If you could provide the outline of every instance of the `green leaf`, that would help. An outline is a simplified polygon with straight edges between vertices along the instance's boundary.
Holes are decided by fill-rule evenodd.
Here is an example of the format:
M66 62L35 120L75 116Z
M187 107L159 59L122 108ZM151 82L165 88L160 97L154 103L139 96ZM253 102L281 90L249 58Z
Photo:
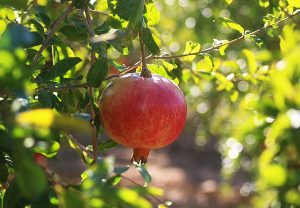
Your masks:
M15 8L19 10L22 10L26 8L27 4L27 0L0 0L0 4L2 4L6 6Z
M38 82L51 80L59 76L61 76L78 64L78 63L82 61L79 57L69 57L71 58L66 58L57 62L55 65L48 70L43 71L36 77L36 81L38 81Z
M8 170L8 169L5 163L5 159L3 154L1 151L0 154L1 160L4 160L2 161L0 161L0 182L2 183L6 182L9 175Z
M143 26L142 31L142 39L146 46L149 51L153 54L158 54L160 51L160 49L154 39L152 35L152 33L150 29L148 28L144 28Z
M70 188L66 190L65 190L63 194L63 200L62 205L63 203L65 207L80 208L84 208L84 203L80 192L74 189Z
M228 18L222 17L221 17L217 19L217 21L222 23L222 25L226 27L237 31L242 34L244 34L244 28L240 25L232 20Z
M103 151L114 148L114 147L119 146L117 145L119 144L114 141L110 139L110 140L104 142L100 142L99 145L99 150L102 151Z
M136 168L139 172L143 178L146 183L148 184L152 181L152 177L151 176L148 172L146 166L143 164L136 164L135 168L136 166Z
M144 0L119 0L117 1L111 0L108 1L109 7L112 10L113 14L117 14L120 17L125 20L129 20L132 15L136 12L136 8L140 5L142 4L144 8Z
M21 143L19 143L15 145L14 160L16 163L16 181L22 195L23 196L29 198L36 196L43 193L45 191L47 184L47 179L45 174L41 167L39 166L34 162L32 157L29 151L23 147L23 143L19 142Z
M105 184L111 186L115 186L121 182L122 178L123 177L119 174L117 175L116 175L112 177L111 177L107 180Z
M0 47L8 48L13 50L19 47L27 48L39 45L41 44L43 40L41 36L38 32L30 32L29 29L19 24L15 23L11 23L7 25L6 29L2 35L2 40L6 39L7 37L8 41L1 41L0 43Z
M84 30L79 28L72 25L65 25L58 31L60 32L68 38L69 40L74 41L86 40L88 37L87 31Z
M201 48L201 45L198 43L192 41L188 41L187 40L185 49L184 54L197 53L199 53ZM188 55L190 56L186 56L184 59L184 60L189 62L193 61L196 56L197 55Z
M10 184L8 188L5 192L3 200L3 208L17 208L24 207L29 203L27 199L26 199L21 195L20 190L16 183L16 182L15 178Z
M102 58L97 59L93 65L92 65L87 74L87 78L86 78L88 83L90 84L95 88L101 87L100 86L102 82L106 76L108 72L108 68L107 59L102 57Z
M121 174L127 171L128 169L129 171L130 166L128 165L126 166L114 167L114 173L119 174Z
M123 64L111 59L108 59L108 64L109 64L119 71L124 71L126 68L127 67Z
M51 108L53 107L52 94L53 93L42 91L38 93L38 101L43 105L41 106L47 108Z
M99 26L94 29L95 34L96 34L98 35L107 33L110 29L110 25L106 22L103 23L103 24Z
M133 5L134 10L131 16L130 16L128 25L126 29L127 38L128 36L132 36L131 32L135 33L132 35L134 35L140 31L143 21L144 6L145 0L137 0L137 1L135 5Z
M42 37L45 37L44 29L42 25L37 21L33 19L31 19L26 23L29 24L33 24L35 28L39 33Z
M147 20L147 25L150 26L154 26L154 25L158 24L158 23L160 19L160 13L157 8L156 9L155 3L148 3L150 4L146 4L146 11L147 11L145 15L145 16Z
M172 64L166 61L162 60L163 65L165 69L169 72L170 72L178 67L177 66L176 64Z

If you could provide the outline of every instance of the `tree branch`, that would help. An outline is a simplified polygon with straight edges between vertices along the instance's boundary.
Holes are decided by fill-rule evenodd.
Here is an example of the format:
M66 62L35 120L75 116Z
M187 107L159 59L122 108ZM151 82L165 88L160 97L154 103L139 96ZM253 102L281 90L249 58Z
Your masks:
M90 125L92 141L93 153L93 160L95 161L97 160L98 150L97 139L97 135L96 128L94 124L95 116L95 114L93 106L93 90L91 86L88 87L88 92L90 99L89 107L90 115Z
M122 178L123 178L132 183L142 188L146 188L144 186L135 181L130 178L127 177L122 174L121 173ZM153 198L160 204L164 204L166 203L154 195L150 193L146 193Z
M72 11L73 3L71 3L68 7L63 13L61 16L56 19L54 24L51 29L48 30L50 31L47 31L48 34L42 45L39 50L35 56L31 65L34 65L38 60L41 56L42 52L48 47L49 42L54 35L59 26L61 22L63 22L70 12Z
M300 10L298 10L288 16L269 25L265 26L262 27L251 32L247 34L241 35L241 36L237 38L221 44L214 46L212 46L203 50L199 50L201 51L186 54L182 54L165 56L153 56L152 59L164 59L179 58L188 56L193 55L198 55L209 52L215 50L216 50L224 46L227 46L237 42L243 39L252 35L254 35L274 26L276 26L289 19L297 15L300 11Z
M84 10L85 8L86 23L90 38L90 41L94 36L94 31L92 26L93 24L91 16L90 11L87 4L86 3ZM96 56L95 58L95 52L93 48L91 48L91 63L93 64L95 60Z
M41 91L54 92L58 92L71 90L79 88L87 88L89 86L88 83L84 83L76 85L64 86L56 87L42 88L44 87L40 88L37 88L36 90L37 92Z

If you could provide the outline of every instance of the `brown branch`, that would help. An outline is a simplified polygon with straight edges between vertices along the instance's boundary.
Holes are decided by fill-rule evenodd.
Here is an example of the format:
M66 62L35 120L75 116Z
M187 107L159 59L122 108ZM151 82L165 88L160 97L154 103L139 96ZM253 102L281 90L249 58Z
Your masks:
M109 16L109 13L103 11L95 10L90 10L90 12L95 13L106 16ZM76 9L79 10L81 9Z
M95 34L94 33L92 25L93 25L92 19L91 16L90 11L87 4L86 3L84 10L85 8L85 15L86 23L90 38L90 41L94 36ZM91 48L91 63L93 64L95 60L96 56L95 58L95 52L93 48Z
M90 115L90 125L92 141L93 153L93 160L96 161L98 152L97 137L96 126L95 128L94 122L95 118L95 114L93 106L93 90L91 86L88 87L88 92L90 99L89 107Z
M54 25L46 32L48 33L47 36L39 50L35 56L31 65L34 65L38 60L41 56L43 51L48 47L49 42L54 35L60 24L60 23L64 21L68 15L72 10L73 6L72 2L68 7L62 14L61 16L56 19Z
M141 51L141 59L142 65L141 76L145 78L150 78L152 77L151 73L148 69L147 66L146 55L145 51L145 47L144 43L142 39L142 33L140 30L138 34L139 36L140 45Z
M174 55L164 56L155 56L151 58L153 59L164 59L179 58L192 55L198 55L209 52L215 50L216 50L224 46L227 46L237 42L247 37L249 37L252 35L254 35L274 26L276 26L289 19L297 15L300 11L298 10L292 14L288 14L290 15L286 17L271 24L260 28L247 34L244 34L237 38L223 43L215 46L212 46L203 50L199 50L201 51L191 53Z
M110 80L110 79L118 77L126 73L134 71L136 68L140 66L141 62L142 61L139 61L134 64L128 67L123 71L119 72L109 76L105 77L104 80ZM146 58L146 60L150 60L153 56L152 55L148 55Z
M81 88L87 88L89 86L88 83L81 83L83 84L73 85L67 86L55 87L43 88L43 87L41 88L37 88L36 90L37 92L40 91L54 92L58 92L71 90Z
M132 183L140 187L145 188L145 187L132 179L127 177L122 174L121 173L122 178L123 178ZM147 193L147 194L156 200L158 200L156 201L160 204L165 204L165 202L160 199L152 194L151 193Z
M66 130L63 131L63 132L65 135L67 137L74 142L77 146L82 152L86 152L88 156L93 157L92 153L85 147L87 146L82 145L78 140L73 137L73 135ZM84 162L86 162L85 160Z

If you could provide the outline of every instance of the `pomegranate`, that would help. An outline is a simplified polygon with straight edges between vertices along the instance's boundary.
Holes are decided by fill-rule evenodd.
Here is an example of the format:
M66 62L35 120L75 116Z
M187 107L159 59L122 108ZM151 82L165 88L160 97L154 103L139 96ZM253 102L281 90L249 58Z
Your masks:
M100 98L100 115L102 124L107 134L115 141L120 144L134 149L133 157L130 162L146 163L150 150L163 147L168 145L175 141L181 132L185 124L187 109L183 93L176 84L164 77L155 74L144 76L138 73L130 73L114 79L104 90Z

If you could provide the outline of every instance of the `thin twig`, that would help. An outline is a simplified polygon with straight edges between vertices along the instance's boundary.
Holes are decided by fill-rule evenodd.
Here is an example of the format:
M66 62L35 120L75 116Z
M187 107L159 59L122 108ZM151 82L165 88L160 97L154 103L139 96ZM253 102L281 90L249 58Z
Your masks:
M103 11L95 10L90 10L90 12L95 13L106 16L109 16L109 13ZM76 9L79 10L81 9Z
M145 49L145 45L142 39L142 33L140 30L138 34L139 36L140 45L141 51L141 59L142 65L141 76L145 78L151 78L152 76L150 71L148 70L147 65Z
M97 137L96 128L94 124L95 116L95 114L93 106L93 90L91 86L88 87L88 92L90 99L89 107L90 115L90 126L92 139L93 155L93 159L95 162L97 158L98 150Z
M59 26L61 22L63 22L68 15L72 10L73 6L73 4L71 3L66 10L65 10L61 16L56 19L54 24L52 28L49 29L49 31L47 31L47 36L39 50L35 56L31 65L34 65L38 60L41 56L43 51L48 47L49 42L54 35Z
M90 38L91 40L94 36L94 33L92 25L93 25L92 19L90 13L90 11L87 4L86 3L84 10L85 8L86 23ZM96 56L95 58L95 52L93 48L91 48L91 63L93 64L95 60Z
M145 48L144 44L142 40L142 35L140 31L139 33L139 37L141 52L142 67L142 69L143 69L147 67L146 65L147 65L146 61L145 52Z
M141 62L142 61L139 61L134 64L128 67L124 70L122 71L106 77L105 76L104 80L110 80L110 79L118 77L126 73L134 71L136 68L140 66ZM152 57L152 55L148 55L146 58L146 60L150 60Z
M223 43L218 45L212 46L203 50L199 50L201 51L191 53L174 55L164 56L153 56L152 59L164 59L179 58L192 55L198 55L209 52L215 50L216 50L224 46L227 46L237 42L247 37L249 37L252 35L254 35L263 31L274 26L278 25L283 22L297 15L300 11L298 9L297 11L284 18L273 23L269 25L261 27L262 28L257 29L254 31L247 34L244 34L237 38Z
M145 188L145 187L132 179L127 177L122 174L121 173L122 178L123 178L132 183L140 187ZM156 201L160 204L165 204L165 202L160 199L152 194L151 193L147 193L148 195L152 197L156 200L158 200Z
M67 86L54 87L44 88L39 88L35 90L37 91L41 91L54 92L58 92L71 90L81 88L87 88L89 86L88 83L84 83L80 84Z

